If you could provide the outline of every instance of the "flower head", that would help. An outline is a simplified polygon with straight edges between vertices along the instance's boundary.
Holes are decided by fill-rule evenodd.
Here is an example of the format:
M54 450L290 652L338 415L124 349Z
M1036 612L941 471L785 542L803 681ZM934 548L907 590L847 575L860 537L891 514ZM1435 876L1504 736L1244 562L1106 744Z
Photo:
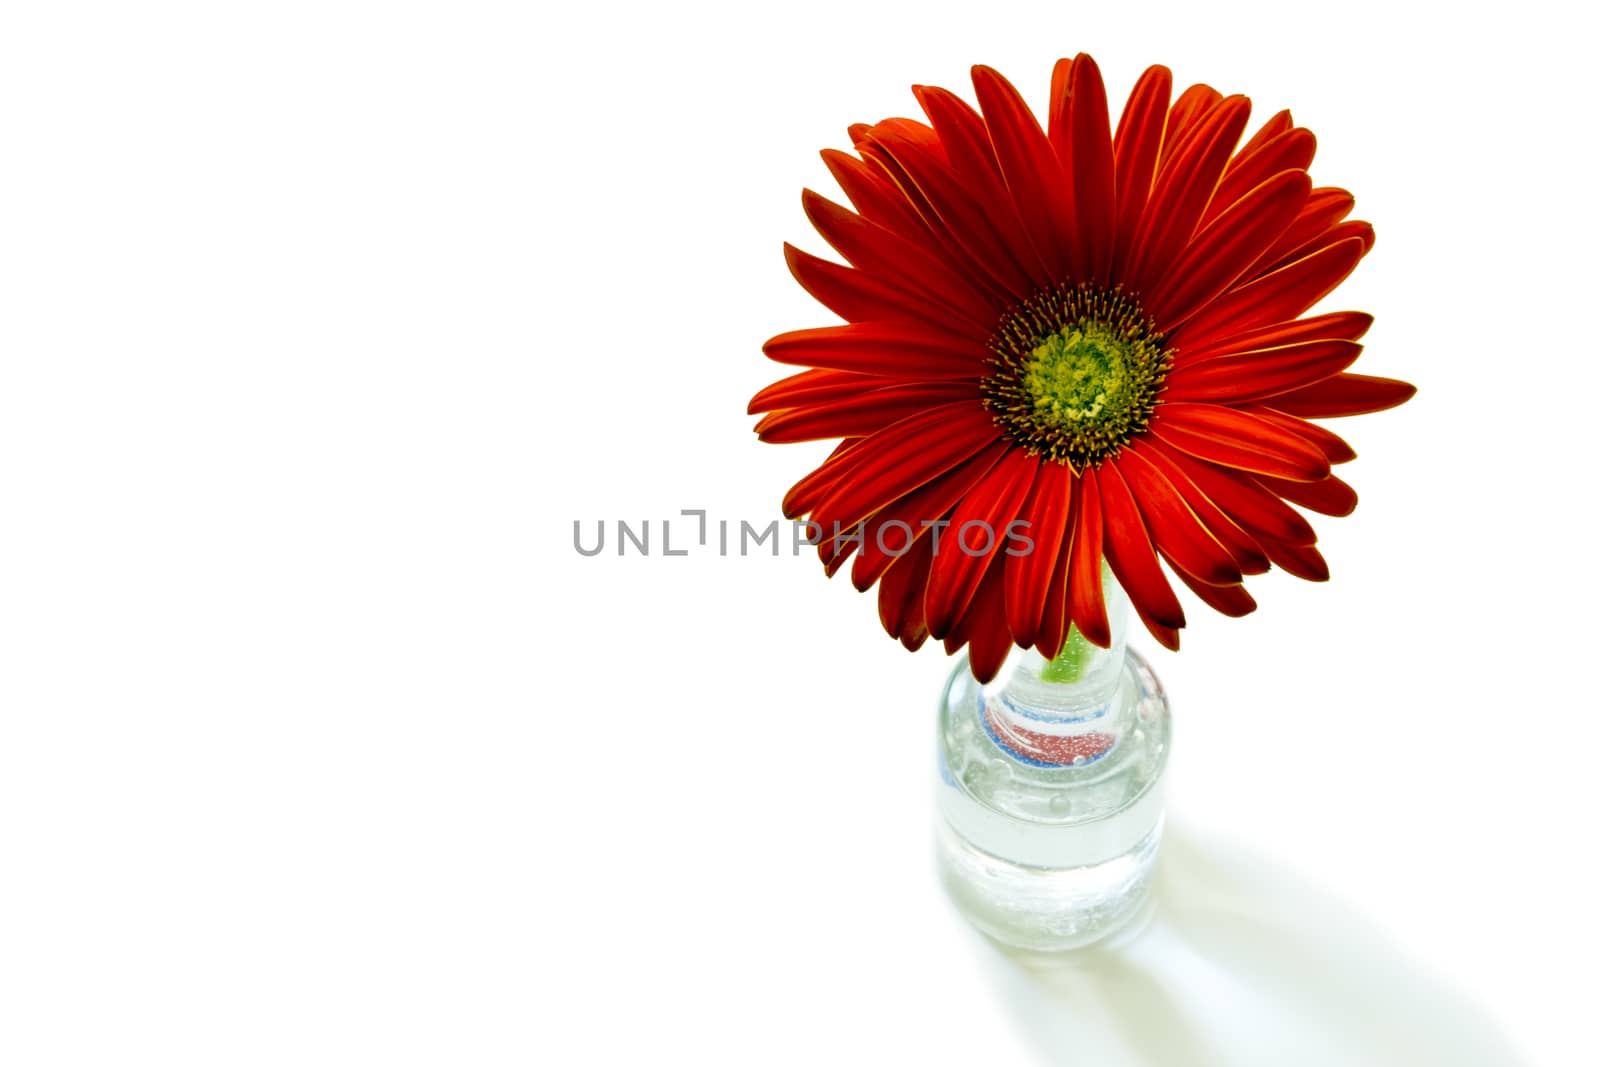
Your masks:
M1316 140L1282 111L1240 146L1251 104L1197 84L1173 98L1170 71L1155 65L1138 80L1113 134L1097 65L1085 54L1056 64L1043 128L1008 81L986 66L973 69L978 109L940 88L913 89L927 120L894 119L850 128L856 154L822 153L854 211L806 190L802 205L817 230L848 266L785 246L791 273L808 292L846 323L776 335L764 348L773 361L809 368L765 388L749 404L763 441L842 440L833 454L787 493L784 512L816 523L819 553L830 576L852 558L851 580L863 592L876 583L883 627L912 650L932 636L952 651L969 645L974 674L987 681L1014 643L1055 657L1074 627L1098 645L1110 643L1100 575L1107 564L1148 629L1172 649L1186 620L1161 563L1207 605L1234 617L1255 609L1242 580L1273 565L1312 581L1328 577L1312 528L1296 506L1327 515L1349 514L1357 496L1330 468L1355 457L1348 444L1311 420L1379 411L1411 397L1408 383L1349 372L1372 317L1344 311L1302 317L1351 272L1374 243L1371 225L1347 219L1354 200L1344 189L1313 186L1308 174Z

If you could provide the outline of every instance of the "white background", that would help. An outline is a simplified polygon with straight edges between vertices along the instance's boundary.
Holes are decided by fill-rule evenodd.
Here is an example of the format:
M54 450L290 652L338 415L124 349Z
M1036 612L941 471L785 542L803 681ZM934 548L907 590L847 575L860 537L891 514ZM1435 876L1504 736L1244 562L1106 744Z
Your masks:
M1593 639L1594 145L1587 34L1568 5L921 4L892 5L7 4L0 42L0 1063L13 1064L1051 1063L1055 1064L1592 1063L1596 718ZM1255 99L1257 122L1284 105L1320 136L1314 178L1353 189L1379 244L1336 301L1378 315L1360 369L1420 384L1408 407L1339 426L1359 449L1356 516L1319 522L1334 581L1253 580L1262 610L1236 623L1194 610L1180 655L1140 642L1174 695L1178 728L1161 920L1142 942L1046 968L1005 958L964 928L937 891L927 852L932 705L948 663L934 648L910 657L879 632L872 603L804 558L660 557L660 522L686 507L763 524L823 448L759 446L743 404L781 371L758 353L770 333L829 321L785 275L781 240L822 252L798 208L803 184L834 195L816 150L847 145L846 124L913 112L912 82L969 91L968 64L995 64L1040 105L1055 58L1082 50L1098 58L1116 106L1148 62ZM572 521L652 520L652 557L579 557Z

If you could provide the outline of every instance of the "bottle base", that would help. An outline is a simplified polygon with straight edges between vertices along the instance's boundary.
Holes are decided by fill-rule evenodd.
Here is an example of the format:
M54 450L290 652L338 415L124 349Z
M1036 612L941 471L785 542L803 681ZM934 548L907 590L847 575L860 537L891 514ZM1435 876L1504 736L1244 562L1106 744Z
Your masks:
M1060 952L1084 947L1137 927L1149 910L1152 879L1161 835L1160 822L1128 852L1094 865L1071 868L1036 868L1013 863L977 848L941 818L936 829L936 853L941 880L954 905L973 926L1002 945L1039 952Z

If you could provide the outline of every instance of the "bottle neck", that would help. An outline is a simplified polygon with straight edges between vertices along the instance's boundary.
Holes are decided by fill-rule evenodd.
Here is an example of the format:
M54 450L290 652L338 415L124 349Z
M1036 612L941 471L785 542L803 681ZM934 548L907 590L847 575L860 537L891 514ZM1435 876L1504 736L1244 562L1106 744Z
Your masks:
M1105 595L1112 640L1107 650L1088 644L1074 628L1062 653L1051 662L1034 650L1014 649L994 681L980 691L980 719L991 740L1008 755L1030 765L1048 768L1081 767L1100 760L1118 744L1128 717L1122 699L1126 654L1128 602L1119 585L1106 575Z

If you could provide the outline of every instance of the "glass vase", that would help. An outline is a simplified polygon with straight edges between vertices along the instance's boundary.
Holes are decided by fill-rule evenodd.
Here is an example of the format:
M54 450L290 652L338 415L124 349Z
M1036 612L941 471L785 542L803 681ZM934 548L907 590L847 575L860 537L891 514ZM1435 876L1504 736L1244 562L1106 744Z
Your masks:
M1029 950L1056 951L1082 947L1128 927L1145 909L1161 834L1165 769L1170 741L1170 708L1161 686L1145 661L1126 647L1128 603L1119 585L1107 578L1106 601L1113 642L1108 650L1090 645L1074 630L1054 662L1031 650L1014 649L994 682L980 686L962 659L947 681L939 713L936 847L941 877L953 902L974 926L1002 943Z

